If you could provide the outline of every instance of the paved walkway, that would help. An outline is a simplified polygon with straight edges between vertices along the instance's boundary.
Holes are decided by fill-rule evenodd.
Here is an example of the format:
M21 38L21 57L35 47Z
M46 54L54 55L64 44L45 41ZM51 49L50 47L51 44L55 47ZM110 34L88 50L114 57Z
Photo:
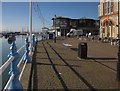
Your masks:
M117 89L118 86L117 85L116 75L117 55L117 46L111 46L110 44L93 42L81 40L73 38L68 38L66 39L62 38L61 40L61 38L57 40L57 44L56 42L55 44L53 40L48 40L40 42L37 43L36 50L33 59L33 64L31 70L31 74L29 79L30 80L25 80L23 75L22 82L23 83L26 81L29 83L29 86L25 84L24 86L25 88L27 87L33 89L63 89L67 90L72 89L89 89L93 90L102 89ZM88 46L88 59L84 60L79 59L77 53L77 49L78 43L83 42L87 42ZM69 44L73 46L67 47L62 44ZM29 69L31 68L26 68ZM27 75L27 70L26 73Z

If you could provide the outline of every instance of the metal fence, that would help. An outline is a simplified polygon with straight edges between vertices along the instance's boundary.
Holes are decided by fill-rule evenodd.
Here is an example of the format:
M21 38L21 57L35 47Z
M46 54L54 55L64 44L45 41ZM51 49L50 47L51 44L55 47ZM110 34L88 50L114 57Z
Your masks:
M15 41L12 42L10 49L11 51L9 55L7 56L9 57L7 61L0 67L0 75L2 75L2 74L8 66L9 64L10 66L9 73L7 73L11 76L10 77L6 85L3 90L17 89L21 89L22 91L23 87L22 84L20 82L21 78L27 63L31 63L32 61L32 54L30 57L29 52L30 51L29 48L30 50L29 46L30 42L29 41L29 37L27 34L25 41L25 45L23 45L18 51L17 48ZM34 48L36 44L37 40L38 42L37 38L38 40L37 36L34 35L36 34L32 34L32 52L34 52ZM20 60L19 59L20 55L20 51L24 48L25 48L25 52ZM19 68L21 63L24 63L24 65L20 73Z

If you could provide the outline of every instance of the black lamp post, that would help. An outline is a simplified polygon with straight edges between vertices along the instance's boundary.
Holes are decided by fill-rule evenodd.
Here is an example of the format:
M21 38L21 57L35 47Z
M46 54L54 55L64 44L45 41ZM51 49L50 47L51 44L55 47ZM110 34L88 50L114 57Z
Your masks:
M56 43L56 14L54 20L54 21L55 33L54 43Z

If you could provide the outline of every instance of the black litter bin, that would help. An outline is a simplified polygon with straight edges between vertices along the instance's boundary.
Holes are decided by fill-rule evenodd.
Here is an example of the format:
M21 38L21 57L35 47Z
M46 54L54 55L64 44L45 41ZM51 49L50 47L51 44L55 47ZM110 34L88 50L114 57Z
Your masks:
M82 59L87 59L87 43L82 42L78 44L78 57Z

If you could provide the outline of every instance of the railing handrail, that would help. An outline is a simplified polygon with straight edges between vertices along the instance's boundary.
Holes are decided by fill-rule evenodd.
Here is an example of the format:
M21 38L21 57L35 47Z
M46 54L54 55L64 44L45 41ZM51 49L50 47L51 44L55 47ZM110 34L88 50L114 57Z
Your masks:
M28 60L26 60L22 70L19 76L19 80L21 80L21 77L23 73L26 66Z
M10 63L12 63L11 66L12 67L10 71L10 75L11 75L6 85L3 90L5 90L9 88L10 90L10 88L14 89L14 88L23 89L22 85L19 87L21 88L17 87L13 87L15 86L11 87L10 83L12 82L13 86L15 83L11 81L14 81L12 80L16 79L17 76L17 83L19 83L19 86L21 84L20 81L22 75L27 64L27 62L32 62L30 61L31 59L29 56L29 48L28 35L25 40L26 40L25 45L24 45L20 48L18 48L20 49L16 51L17 48L15 42L13 42L13 46L12 44L10 48L12 50L9 56L10 57L0 68L0 76L6 68L7 68ZM20 52L25 46L25 50L26 50L23 55L18 64L16 65L14 65L14 68L13 65L14 64L16 64L16 59L17 61L19 57L18 57ZM21 64L24 59L24 64L21 72L20 75L17 75L15 74L17 70L20 66L20 64ZM37 40L35 42L35 36L33 33L33 44L32 42L33 48L34 46L35 48L35 43ZM33 49L32 51L34 51L34 48Z
M26 52L25 52L22 57L20 61L17 66L19 68L21 63L23 60L25 56Z
M14 59L14 57L12 55L0 68L0 76L3 72Z
M12 74L9 79L5 87L4 86L4 90L6 90L10 84L10 83L13 79L14 78L14 74ZM22 57L20 61L17 66L19 68L20 65L24 57L26 52L25 52ZM22 73L19 77L19 81L20 80L24 70L27 62L27 60L24 65L24 69L22 69Z
M14 78L14 74L12 74L9 79L6 85L3 90L6 91L6 90L9 86L11 82Z
M12 74L9 79L5 87L4 86L4 91L8 88L11 82L14 78L14 74ZM23 60L25 56L26 52L25 52L20 60L20 61L17 66L19 68L21 63ZM25 46L24 44L17 52L20 52ZM20 77L19 75L19 81L20 79L22 75L22 73ZM14 59L8 64L9 65ZM24 65L25 65L25 64L24 63ZM25 70L25 67L24 68Z
M0 68L0 76L8 66L14 59L14 57L12 55ZM19 53L25 46L24 44L17 52Z
M25 46L25 44L20 48L19 49L17 52L19 53Z

